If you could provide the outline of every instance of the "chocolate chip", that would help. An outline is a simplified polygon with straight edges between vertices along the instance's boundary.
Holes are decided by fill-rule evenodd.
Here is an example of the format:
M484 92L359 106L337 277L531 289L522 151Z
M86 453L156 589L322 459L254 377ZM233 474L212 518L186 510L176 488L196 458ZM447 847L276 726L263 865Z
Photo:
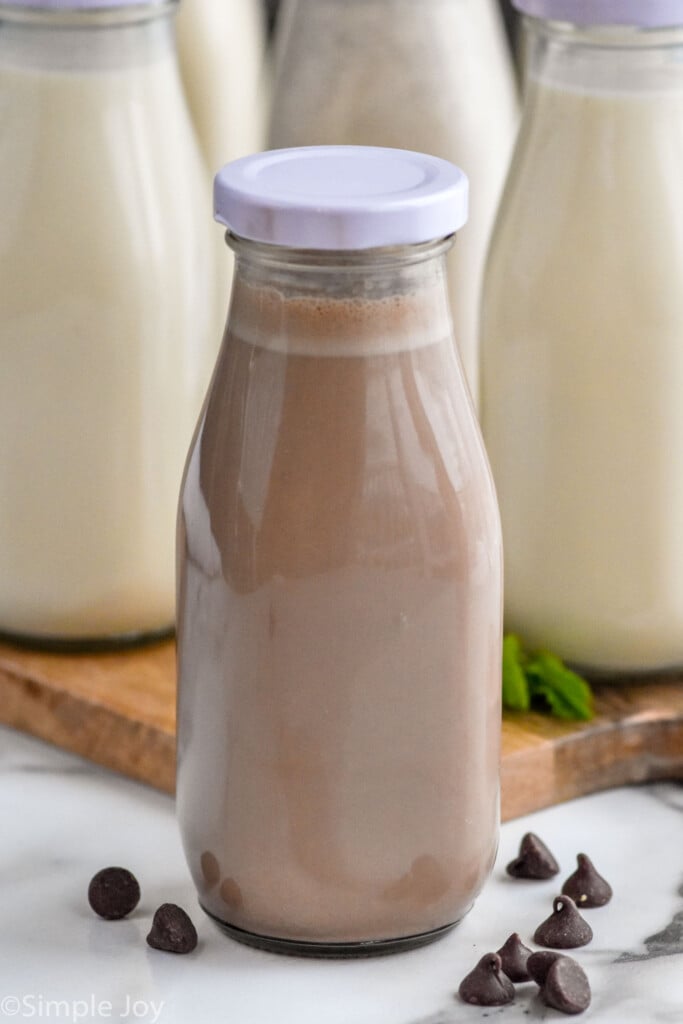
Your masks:
M130 913L138 905L140 898L140 889L138 881L130 871L121 867L108 867L96 873L89 884L88 893L88 901L92 909L101 917L107 920L118 920Z
M532 833L527 833L521 840L518 857L507 865L507 873L513 877L518 878L540 880L546 880L559 873L559 866L555 858L548 848L539 837Z
M549 969L552 965L562 954L548 951L541 951L532 953L527 962L527 968L530 978L542 987L545 982Z
M174 904L167 903L160 906L155 913L151 929L147 937L147 944L156 949L181 954L190 953L197 945L197 932L190 918L182 908Z
M577 857L578 866L576 871L566 880L562 888L562 893L570 896L580 908L593 908L603 906L612 898L612 889L608 882L597 872L591 860L587 855L580 853Z
M591 941L593 934L591 927L582 917L578 911L573 901L568 895L557 896L553 902L553 913L543 922L537 928L533 939L540 945L557 949L574 948L582 946Z
M559 956L550 967L541 991L541 997L548 1006L567 1014L577 1014L586 1010L591 1003L591 991L588 979L581 966L572 958L564 956Z
M497 1006L504 1005L512 1001L515 993L513 984L506 975L502 972L501 959L497 953L487 953L481 959L473 970L462 981L459 988L459 995L464 1002L471 1004L485 1006Z
M530 980L530 975L526 963L533 952L523 944L518 933L512 933L504 944L497 952L500 957L503 971L512 982L522 982Z

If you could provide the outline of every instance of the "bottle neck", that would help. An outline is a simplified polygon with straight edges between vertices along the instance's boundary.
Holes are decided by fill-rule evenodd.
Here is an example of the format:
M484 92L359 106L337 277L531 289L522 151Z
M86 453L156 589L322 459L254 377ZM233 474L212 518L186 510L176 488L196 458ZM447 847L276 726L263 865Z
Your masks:
M252 344L293 354L324 356L375 355L421 347L452 337L445 259L452 239L421 245L349 252L315 252L256 244L228 237L237 255L230 320L231 332Z
M683 28L642 29L626 26L607 26L581 28L567 24L526 17L524 21L525 35L524 60L527 87L538 83L558 89L590 93L599 92L642 94L661 92L683 93Z
M334 251L289 248L250 241L235 236L228 232L225 240L235 253L238 271L252 283L308 292L343 295L400 293L420 288L442 276L445 256L453 245L454 236L427 243L362 250Z
M86 10L54 10L0 6L0 69L31 70L79 74L83 72L102 73L147 65L168 56L175 48L174 19L179 0L165 0L165 2Z

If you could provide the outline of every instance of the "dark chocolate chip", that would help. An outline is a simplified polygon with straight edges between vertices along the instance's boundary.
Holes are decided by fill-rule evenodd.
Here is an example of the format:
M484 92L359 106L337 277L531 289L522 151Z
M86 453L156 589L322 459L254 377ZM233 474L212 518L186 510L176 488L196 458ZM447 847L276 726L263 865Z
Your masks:
M541 997L547 1005L566 1014L577 1014L586 1010L591 1003L591 991L588 979L581 966L572 958L560 955L550 967L541 991Z
M546 880L559 873L559 866L555 858L548 848L539 837L532 833L527 833L521 840L518 857L507 865L507 873L516 878L540 880Z
M92 909L101 917L107 920L119 920L135 909L140 899L140 886L134 875L127 869L120 867L108 867L96 873L89 884L88 893L88 901Z
M154 915L152 927L147 937L147 944L156 949L181 954L190 953L197 945L197 932L190 918L182 908L174 904L167 903L160 906Z
M577 857L578 866L576 871L566 880L562 888L563 893L570 896L579 908L593 908L603 906L609 902L612 897L612 889L608 882L598 873L589 857L581 852Z
M542 987L544 983L549 970L553 963L563 954L547 951L541 951L532 953L527 962L527 968L530 978Z
M556 949L576 948L585 945L591 941L593 934L591 927L582 917L578 911L573 901L569 896L563 895L555 898L553 902L553 913L537 927L533 940L540 945Z
M507 1004L513 1000L515 992L513 984L506 975L502 972L501 959L497 953L487 953L481 959L473 970L462 981L459 988L459 995L464 1002L471 1004L485 1006L498 1006Z
M517 983L530 980L530 975L527 967L527 963L532 951L522 943L521 938L518 933L512 933L504 944L497 952L500 957L503 971L511 981Z

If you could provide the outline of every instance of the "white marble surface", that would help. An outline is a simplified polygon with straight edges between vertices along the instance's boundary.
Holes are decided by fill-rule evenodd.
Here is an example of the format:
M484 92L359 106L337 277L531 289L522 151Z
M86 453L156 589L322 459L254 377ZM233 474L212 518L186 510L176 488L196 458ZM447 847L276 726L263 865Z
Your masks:
M537 924L548 914L558 883L514 882L502 871L526 829L537 831L554 850L567 876L577 850L588 852L615 887L615 899L605 908L585 912L595 932L593 944L573 954L587 970L593 987L593 1006L580 1018L602 1024L683 1023L683 786L667 784L613 791L542 812L503 826L499 860L493 877L468 918L446 938L423 950L361 962L303 961L246 949L223 936L198 908L182 854L170 799L10 730L0 729L0 1021L141 1021L168 1024L462 1024L494 1019L502 1024L569 1019L540 1005L533 985L519 986L515 1005L487 1010L465 1006L454 996L461 978L487 950L496 949L514 929L528 942ZM127 865L139 878L143 892L141 904L129 920L108 923L94 917L84 898L91 874L109 864ZM191 913L199 929L200 947L190 956L176 957L149 949L144 940L154 908L165 901L181 903Z

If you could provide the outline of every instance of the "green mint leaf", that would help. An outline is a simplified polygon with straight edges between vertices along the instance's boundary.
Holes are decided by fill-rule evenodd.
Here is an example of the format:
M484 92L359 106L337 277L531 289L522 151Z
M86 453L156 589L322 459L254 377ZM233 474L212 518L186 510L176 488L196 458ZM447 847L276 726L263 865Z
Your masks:
M528 710L530 706L530 694L529 685L524 668L526 658L519 638L513 634L508 634L503 641L503 706L511 710Z
M567 720L591 720L594 715L592 693L588 683L581 677L566 667L558 657L546 651L540 651L533 655L526 666L526 671L531 697L540 697L548 704L553 714Z

